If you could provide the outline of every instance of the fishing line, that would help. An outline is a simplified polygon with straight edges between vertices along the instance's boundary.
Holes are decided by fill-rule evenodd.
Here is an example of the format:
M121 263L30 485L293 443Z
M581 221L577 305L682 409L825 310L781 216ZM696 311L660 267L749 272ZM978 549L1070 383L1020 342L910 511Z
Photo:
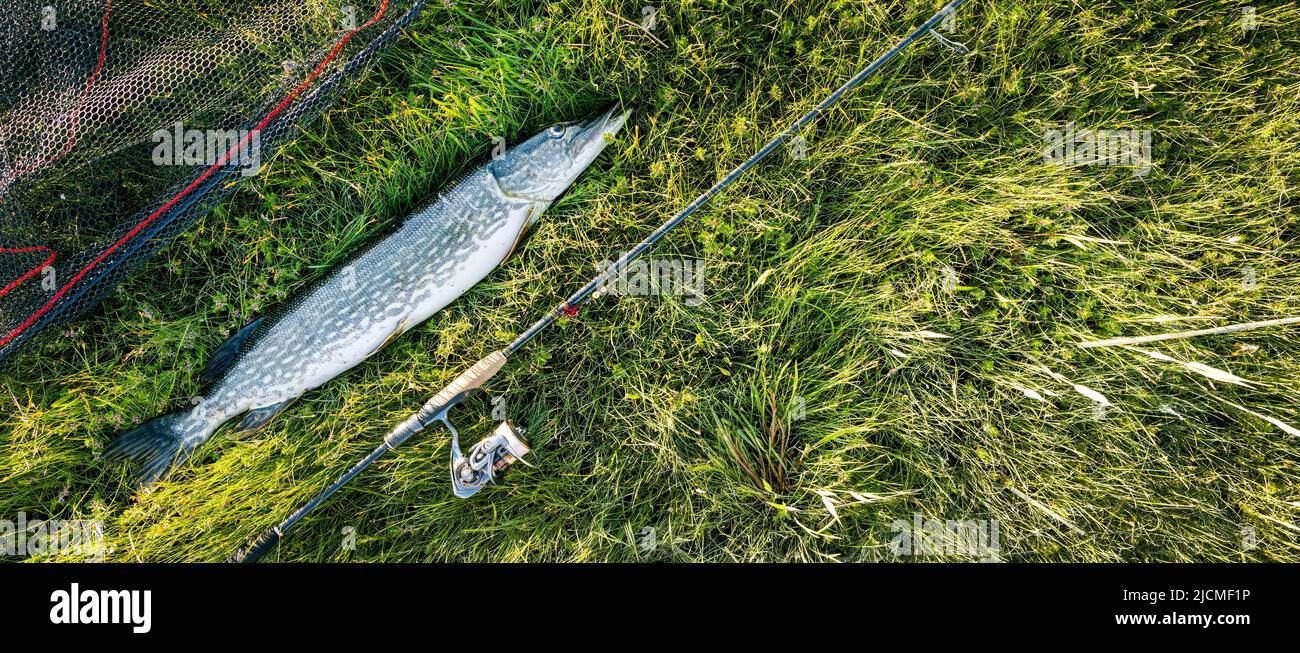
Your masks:
M441 422L451 433L451 477L454 493L463 499L471 496L492 481L496 473L515 462L520 462L529 449L517 429L507 420L490 436L473 446L467 456L459 448L459 433L449 420L449 409L463 401L469 392L481 386L504 366L508 358L562 317L572 315L601 288L615 279L634 261L703 205L786 142L798 131L824 114L846 95L917 40L931 32L938 23L955 12L967 0L952 0L900 42L861 71L649 235L593 279L519 335L510 345L481 359L435 395L416 412L392 429L381 444L351 469L282 522L227 558L228 562L256 562L272 549L296 523L385 454L435 422ZM951 41L940 39L946 47L953 47Z

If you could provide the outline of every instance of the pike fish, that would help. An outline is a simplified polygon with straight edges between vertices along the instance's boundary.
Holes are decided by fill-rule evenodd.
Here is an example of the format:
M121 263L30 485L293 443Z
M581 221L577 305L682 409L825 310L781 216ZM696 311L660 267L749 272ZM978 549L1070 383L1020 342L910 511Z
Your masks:
M118 436L104 450L103 459L132 458L140 463L139 483L142 488L161 480L227 422L242 416L233 433L240 436L265 426L298 397L342 374L443 308L489 274L511 254L529 227L589 166L630 115L617 105L590 121L558 123L451 183L428 205L405 218L389 232L292 297L277 311L245 326L217 350L200 378L208 389L187 408L157 418Z

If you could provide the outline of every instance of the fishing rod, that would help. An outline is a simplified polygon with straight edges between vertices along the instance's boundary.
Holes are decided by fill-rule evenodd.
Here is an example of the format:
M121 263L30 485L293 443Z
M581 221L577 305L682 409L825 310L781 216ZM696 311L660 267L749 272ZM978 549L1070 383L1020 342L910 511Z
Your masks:
M579 307L601 291L634 261L703 205L787 141L797 132L839 103L842 98L917 40L929 33L960 54L966 54L968 49L932 31L938 23L954 13L967 0L952 0L900 42L861 71L649 235L602 272L523 332L505 348L489 354L471 366L431 398L415 413L394 427L371 453L282 522L227 558L227 562L256 562L272 549L295 524L384 455L434 423L441 422L452 434L450 467L453 492L457 497L468 498L490 483L501 470L522 459L530 450L519 429L509 420L503 421L491 435L473 446L467 455L462 454L459 444L459 433L449 419L449 411L503 368L509 358L559 319L576 314Z

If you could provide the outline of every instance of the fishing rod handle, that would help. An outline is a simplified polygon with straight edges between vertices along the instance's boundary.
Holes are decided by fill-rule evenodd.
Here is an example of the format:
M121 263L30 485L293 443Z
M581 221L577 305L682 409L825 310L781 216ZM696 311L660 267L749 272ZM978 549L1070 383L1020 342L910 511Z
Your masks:
M479 387L500 371L507 361L507 354L503 349L489 354L466 370L431 398L415 413L392 429L383 441L391 449L401 445L404 441L436 420L445 418L445 410L467 392Z
M277 529L268 529L254 541L232 554L225 561L229 563L256 563L274 548L279 541L281 536Z
M479 387L502 369L508 358L504 351L499 350L489 354L477 362L451 382L425 404L421 411L429 410L433 413L437 412L437 407L445 406L457 396Z

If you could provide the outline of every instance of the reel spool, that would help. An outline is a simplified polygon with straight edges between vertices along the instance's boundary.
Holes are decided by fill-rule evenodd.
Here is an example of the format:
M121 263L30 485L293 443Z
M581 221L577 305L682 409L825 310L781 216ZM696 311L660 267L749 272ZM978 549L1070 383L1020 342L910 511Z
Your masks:
M518 462L532 466L522 458L531 451L523 435L523 431L517 428L511 420L505 420L495 430L493 434L475 444L469 451L468 455L463 455L458 442L458 433L452 428L452 436L450 469L454 495L461 498L469 498L491 482L511 464Z

